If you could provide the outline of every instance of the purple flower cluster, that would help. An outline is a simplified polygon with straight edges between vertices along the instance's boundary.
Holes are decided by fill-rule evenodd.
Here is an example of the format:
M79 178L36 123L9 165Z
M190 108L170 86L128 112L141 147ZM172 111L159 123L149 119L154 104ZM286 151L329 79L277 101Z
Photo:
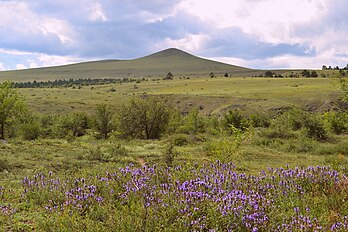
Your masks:
M5 205L1 205L0 203L0 214L9 216L10 215L14 214L16 211L16 209L12 208L12 205L11 204Z
M83 178L72 181L62 181L59 179L52 179L52 173L50 172L48 178L43 174L39 174L35 175L33 179L25 178L22 182L24 189L24 195L30 198L39 198L40 200L44 199L48 201L42 202L37 200L37 202L41 202L42 204L46 204L45 208L51 212L57 210L62 211L65 209L76 209L83 213L91 206L92 206L96 203L100 203L103 201L103 197L98 194L97 186L93 185L86 184L86 180Z
M152 220L152 224L157 223L182 226L192 231L208 230L213 231L229 230L258 231L323 231L327 230L340 231L348 228L347 217L342 204L347 202L347 177L327 167L289 168L269 169L256 176L238 173L232 163L225 164L218 161L201 167L194 167L187 165L170 168L161 168L145 166L141 168L130 166L120 168L117 172L86 179L78 179L64 182L46 178L42 175L36 175L32 181L27 178L23 181L26 196L33 191L47 191L57 198L48 200L49 205L47 209L56 212L68 209L76 209L80 212L87 212L88 208L116 205L120 208L131 208L138 207L138 210L144 212L146 220ZM333 204L333 209L342 214L331 221L324 222L316 218L317 214L307 206L312 197L320 197L320 199L337 198L337 203ZM278 212L283 212L279 216Z

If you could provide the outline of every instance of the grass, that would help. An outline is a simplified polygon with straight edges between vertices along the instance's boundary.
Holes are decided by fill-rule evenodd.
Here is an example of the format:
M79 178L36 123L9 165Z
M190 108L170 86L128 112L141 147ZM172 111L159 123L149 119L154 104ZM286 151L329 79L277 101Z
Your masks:
M161 192L155 192L155 199L160 196L173 207L162 207L158 202L148 208L145 203L151 188L139 188L137 177L141 176L137 167L157 165L161 171L145 178L158 189L162 189L161 181L173 184L171 189L176 189L177 185L175 181L193 183L197 182L203 165L210 165L219 158L206 148L215 146L223 151L233 151L227 159L235 163L237 167L227 175L238 176L238 182L228 183L222 186L234 186L244 194L251 193L247 198L254 200L255 191L261 194L263 187L254 183L260 178L269 186L276 186L263 197L273 203L265 208L266 203L261 201L257 203L271 219L264 224L252 223L265 231L274 230L279 225L295 231L310 224L301 222L303 215L308 215L313 223L315 217L324 229L341 222L348 228L346 216L347 202L347 186L342 174L347 174L348 161L347 154L348 147L347 135L330 135L328 140L320 141L304 137L298 132L292 132L296 136L289 138L275 138L261 137L256 128L249 139L242 139L241 146L236 148L233 143L221 143L220 135L204 135L205 141L196 141L188 135L169 135L160 140L121 140L113 137L107 140L97 140L89 135L76 138L62 139L40 139L32 141L24 141L20 139L11 139L0 143L0 221L5 231L54 231L58 230L71 231L119 230L124 231L141 230L145 231L158 230L174 231L180 229L184 231L191 230L199 230L201 220L210 228L218 228L238 226L239 231L252 231L244 219L231 216L225 217L220 214L218 202L207 199L200 201L195 199L190 207L191 213L181 216L178 212L183 209L185 198L181 199L175 191L163 197ZM160 95L167 98L183 111L199 106L205 114L219 114L229 109L239 108L248 112L260 112L275 113L286 107L295 106L314 111L329 109L338 96L337 90L330 79L322 78L275 79L271 78L207 78L203 77L165 81L150 80L136 84L137 88L131 83L86 87L79 89L66 88L38 89L18 89L26 98L31 110L43 113L62 113L83 111L93 114L97 104L105 103L117 111L118 107L132 99L143 94ZM329 165L340 173L340 181L336 183L330 175L328 182L320 183L314 179L284 176L284 180L291 184L290 188L294 191L284 195L285 189L279 184L284 173L280 167L287 167L285 174L302 170L306 173L313 174L307 166L324 166ZM86 208L73 204L61 211L56 211L55 207L66 200L67 192L72 190L90 195L90 186L97 186L96 193L104 199L100 203L98 198L89 198ZM174 167L181 166L182 172L175 169L167 180L166 153L170 142L175 136L177 144L172 152L174 158L170 161ZM118 171L128 165L134 166L124 179L110 178L110 174ZM248 204L239 212L244 216L252 216L254 206ZM205 169L217 180L221 179L220 171L226 172L218 168L213 170ZM326 172L315 171L318 179L327 178L326 171L332 174L331 169L323 168ZM188 196L194 192L204 191L201 185L193 185L194 191L184 192L184 188L180 190ZM133 189L133 193L128 193L125 202L122 194L127 184ZM268 167L274 168L264 180L261 171ZM37 185L23 185L23 179L34 181ZM299 187L307 189L305 194L300 194L294 190ZM215 190L207 188L205 190L210 197ZM53 187L49 178L60 183ZM247 201L235 202L235 208ZM100 181L102 176L107 178L107 182ZM110 88L115 88L117 92L109 92ZM271 175L277 176L276 183ZM134 172L133 177L128 176Z
M20 89L20 92L25 96L30 107L36 111L43 113L64 113L74 111L94 112L97 104L102 103L110 105L116 109L123 104L128 102L131 98L145 94L162 95L172 100L182 110L194 107L202 107L205 114L216 113L232 108L241 108L247 111L275 111L281 108L291 106L296 106L319 111L330 108L338 96L337 89L334 85L332 79L320 78L300 78L296 79L284 78L228 78L220 77L218 78L194 78L182 80L177 78L172 81L154 81L150 80L136 84L132 83L127 83L88 87L82 87L82 89L64 88L51 88ZM117 92L110 92L110 88L115 88ZM135 84L138 88L133 88Z

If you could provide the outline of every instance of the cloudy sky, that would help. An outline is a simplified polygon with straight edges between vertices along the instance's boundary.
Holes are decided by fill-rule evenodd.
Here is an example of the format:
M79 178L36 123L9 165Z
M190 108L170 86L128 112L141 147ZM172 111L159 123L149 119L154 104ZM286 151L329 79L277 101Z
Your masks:
M321 68L322 64L345 66L348 62L348 27L347 0L99 0L0 0L0 70L22 69L71 63L90 60L109 59L129 59L141 57L172 46L200 56L238 65L254 68Z

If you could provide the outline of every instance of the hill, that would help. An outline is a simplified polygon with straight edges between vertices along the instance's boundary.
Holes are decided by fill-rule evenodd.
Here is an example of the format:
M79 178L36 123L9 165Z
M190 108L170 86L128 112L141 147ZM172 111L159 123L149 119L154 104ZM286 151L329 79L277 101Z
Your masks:
M218 75L228 73L233 76L242 76L257 72L255 70L227 64L198 57L178 49L170 48L141 58L130 60L105 60L80 63L60 66L10 71L4 71L0 72L0 81L10 79L14 81L30 81L34 80L45 81L43 80L90 78L119 78L128 77L132 78L137 77L162 77L170 71L176 76L208 76L211 71Z

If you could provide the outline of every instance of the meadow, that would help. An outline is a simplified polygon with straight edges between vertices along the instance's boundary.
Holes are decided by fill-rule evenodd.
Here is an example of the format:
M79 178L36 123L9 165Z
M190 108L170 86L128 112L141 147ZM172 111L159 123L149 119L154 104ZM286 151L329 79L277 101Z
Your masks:
M37 137L26 137L26 132L36 132L36 127L22 127L19 123L32 123L25 120L14 124L7 140L0 142L0 221L5 231L179 231L346 231L348 227L348 157L348 114L338 112L336 103L340 94L336 82L328 78L265 78L185 77L181 76L169 81L152 79L136 82L89 86L77 86L54 88L17 89L25 98L31 113L40 122ZM115 126L106 139L100 138L96 124L98 105L105 104L115 115L122 114L133 100L147 98L146 96L164 101L173 110L185 114L173 117L159 138L153 139L123 137L125 128ZM66 113L72 116L83 112L89 118L82 134L76 135L64 123ZM43 124L47 114L56 116L52 124Z

